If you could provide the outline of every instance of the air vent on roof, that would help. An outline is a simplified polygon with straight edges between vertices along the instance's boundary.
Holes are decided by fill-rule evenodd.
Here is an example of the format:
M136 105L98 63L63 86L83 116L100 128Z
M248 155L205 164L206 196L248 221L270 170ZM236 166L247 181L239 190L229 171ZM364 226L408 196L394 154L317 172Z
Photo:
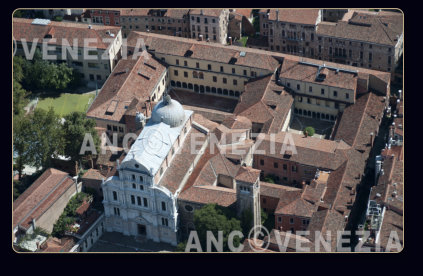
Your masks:
M246 56L246 52L245 51L241 51L240 54L241 57L245 57Z
M50 24L51 21L48 19L41 19L37 18L33 20L31 24L36 25L46 25Z
M145 75L140 72L138 72L139 75L147 79L147 80L151 80L149 79L151 78Z
M191 50L187 50L185 54L184 53L184 57L190 57L193 53Z
M237 58L232 57L229 62L229 64L235 64L237 60Z
M145 65L153 69L154 70L156 70L156 67L147 63L148 62L144 62L144 66Z

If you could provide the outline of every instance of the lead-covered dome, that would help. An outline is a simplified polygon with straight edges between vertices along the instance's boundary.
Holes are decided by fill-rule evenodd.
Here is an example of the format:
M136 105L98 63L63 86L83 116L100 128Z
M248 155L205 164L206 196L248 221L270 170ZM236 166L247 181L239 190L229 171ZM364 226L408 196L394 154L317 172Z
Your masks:
M185 118L185 112L181 104L173 99L168 95L163 97L163 100L158 103L154 108L152 114L151 119L154 123L158 123L162 122L166 124L170 125L170 127L176 127L180 125L184 122Z

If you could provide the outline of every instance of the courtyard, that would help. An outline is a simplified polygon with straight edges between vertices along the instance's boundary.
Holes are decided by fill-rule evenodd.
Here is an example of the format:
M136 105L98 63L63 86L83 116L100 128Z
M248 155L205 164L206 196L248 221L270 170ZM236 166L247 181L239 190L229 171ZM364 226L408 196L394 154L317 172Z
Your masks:
M62 117L70 113L75 111L82 112L86 112L89 106L92 102L95 96L95 92L91 92L90 93L80 94L61 93L59 97L51 97L39 98L36 104L36 108L43 109L47 111L51 106L57 114Z
M303 129L306 127L310 126L314 128L315 129L315 133L313 137L314 137L322 139L329 139L329 137L332 131L334 124L334 122L319 120L321 119L316 119L299 116L297 115L293 115L293 118L289 127L287 130L289 133L303 134Z
M91 248L88 252L170 252L174 252L175 247L169 244L163 243L157 243L146 239L141 237L127 236L117 232L105 232L95 244Z

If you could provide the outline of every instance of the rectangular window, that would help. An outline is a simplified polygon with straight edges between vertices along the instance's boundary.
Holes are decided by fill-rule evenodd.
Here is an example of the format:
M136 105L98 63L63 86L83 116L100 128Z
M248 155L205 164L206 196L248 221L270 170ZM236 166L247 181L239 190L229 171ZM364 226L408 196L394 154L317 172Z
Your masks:
M296 172L297 170L297 168L294 164L292 167L292 172Z
M184 66L188 66L187 63L187 61L184 61Z
M176 70L174 70L174 75L177 76L178 76L178 71Z
M188 77L188 72L184 71L184 77L188 78L186 77Z
M212 68L211 64L208 64L208 70L212 70Z
M232 73L235 74L235 68L232 68Z
M274 162L274 168L278 168L278 163L276 162Z
M148 203L147 198L143 198L144 207L148 207Z
M337 97L337 91L333 91L334 98L335 97Z
M309 86L309 92L312 93L312 88L313 87Z
M215 76L213 76L213 82L217 82L217 77Z
M113 200L117 201L117 192L115 191L113 191Z
M347 92L345 95L346 99L349 99L349 94Z
M292 218L290 218L290 224L294 224L294 219Z
M227 83L227 79L225 78L223 78L223 83L227 84L225 83Z
M325 91L326 90L322 88L321 91L321 95L324 95Z
M200 68L199 65L198 61L196 64L196 68Z
M287 170L287 165L285 164L283 164L283 169L286 170Z
M264 160L261 159L260 161L260 165L262 165L263 166L264 164Z
M141 202L141 197L138 196L137 199L137 203L140 207L142 205Z
M233 81L233 85L237 85L237 80L234 79Z
M133 195L131 195L131 204L135 205L135 196Z
M300 86L301 85L297 84L297 90L300 90Z
M179 59L176 59L176 65L179 65Z
M222 66L220 66L220 72L224 72L224 67Z
M247 75L247 70L243 70L243 73L246 77Z
M281 223L282 221L282 217L278 217L278 222Z
M166 211L166 203L162 201L161 203L162 211Z

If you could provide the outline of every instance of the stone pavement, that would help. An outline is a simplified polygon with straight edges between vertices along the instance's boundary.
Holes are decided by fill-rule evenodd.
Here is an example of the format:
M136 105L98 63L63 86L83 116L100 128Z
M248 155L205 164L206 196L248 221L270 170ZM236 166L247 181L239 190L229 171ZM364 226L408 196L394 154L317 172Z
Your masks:
M95 244L91 248L88 252L169 252L173 252L175 249L175 247L169 244L163 243L157 243L147 239L143 238L136 238L133 236L126 236L120 233L116 232L105 232Z
M308 126L312 126L315 130L315 133L313 137L319 138L322 139L328 139L332 131L333 125L334 127L334 122L322 121L322 120L310 118L302 117L294 115L294 116L290 125L287 131L291 133L303 134L303 129Z

